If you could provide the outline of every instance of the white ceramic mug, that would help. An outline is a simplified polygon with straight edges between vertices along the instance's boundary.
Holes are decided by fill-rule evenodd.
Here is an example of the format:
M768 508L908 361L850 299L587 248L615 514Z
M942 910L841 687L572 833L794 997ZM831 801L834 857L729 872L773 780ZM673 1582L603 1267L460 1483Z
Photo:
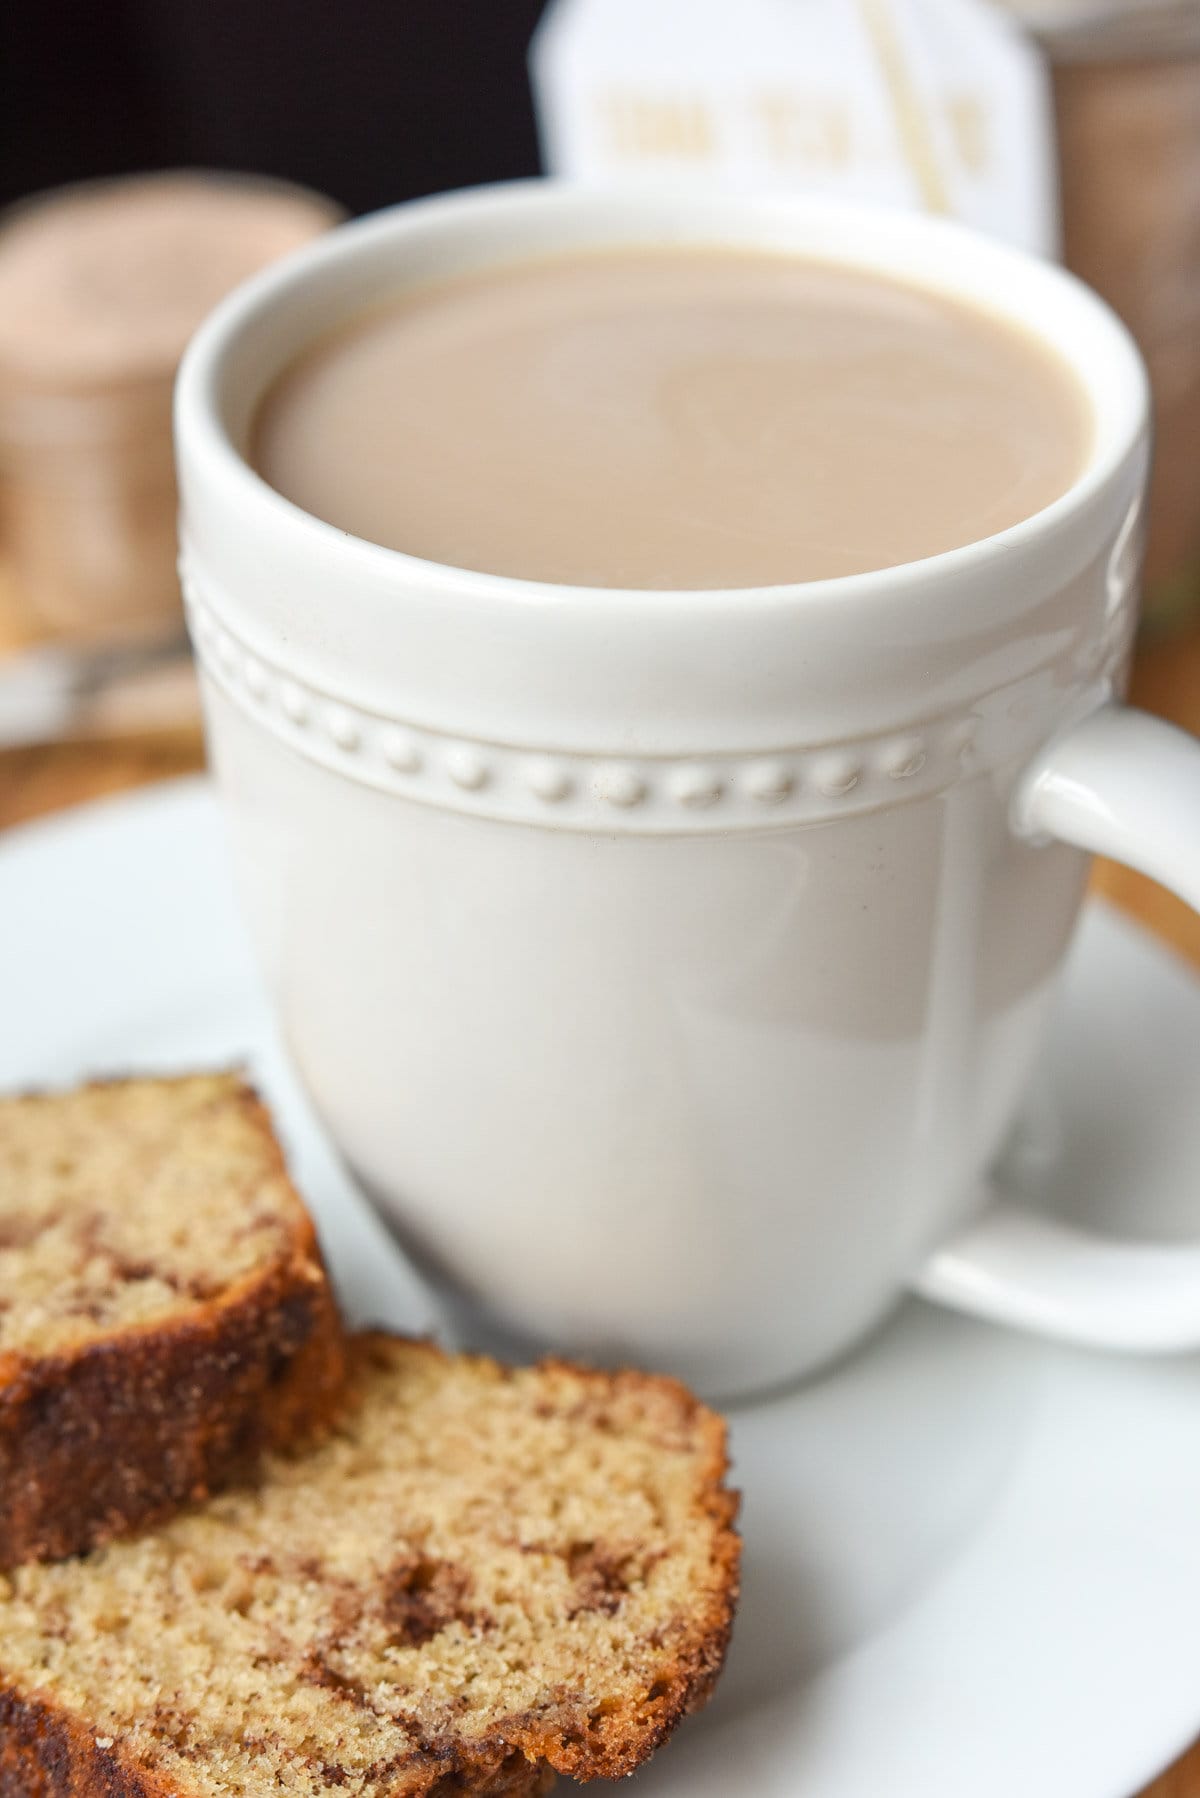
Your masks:
M1064 273L947 224L796 199L616 195L532 182L408 205L341 230L242 289L203 328L186 358L177 395L185 595L204 680L210 747L251 921L293 1058L344 1156L457 1312L527 1342L667 1366L724 1395L811 1370L867 1331L908 1286L991 1316L1113 1346L1162 1348L1200 1343L1200 1249L1105 1244L984 1200L983 1178L1013 1120L1084 889L1088 849L1115 854L1200 901L1200 749L1177 731L1119 707L1133 633L1148 436L1145 374L1130 338L1100 301ZM999 536L913 565L809 584L732 592L588 591L465 572L365 544L309 517L269 489L242 460L248 425L266 383L318 334L391 291L504 259L635 241L749 244L883 270L990 307L1036 332L1076 369L1095 405L1094 449L1067 495Z

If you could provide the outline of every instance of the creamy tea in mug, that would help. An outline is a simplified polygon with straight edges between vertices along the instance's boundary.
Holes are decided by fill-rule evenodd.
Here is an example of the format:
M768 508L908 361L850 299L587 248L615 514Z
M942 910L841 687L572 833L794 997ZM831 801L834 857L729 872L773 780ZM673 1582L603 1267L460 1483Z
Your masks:
M980 540L1039 511L1071 487L1088 457L1092 415L1081 385L1058 355L1021 328L979 308L874 273L788 255L701 247L586 251L501 266L411 291L327 336L282 373L259 409L250 457L267 482L306 511L363 539L445 564L570 585L637 588L744 588L854 574L910 562Z

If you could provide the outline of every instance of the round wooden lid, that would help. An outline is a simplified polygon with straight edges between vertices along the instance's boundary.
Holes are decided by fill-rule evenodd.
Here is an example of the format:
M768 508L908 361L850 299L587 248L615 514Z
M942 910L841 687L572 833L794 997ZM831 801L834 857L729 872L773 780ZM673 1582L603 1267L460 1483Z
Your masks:
M69 390L170 376L190 335L213 305L243 279L334 225L342 214L333 202L302 189L266 179L197 171L182 171L86 183L37 196L11 209L0 226L0 378L4 383Z

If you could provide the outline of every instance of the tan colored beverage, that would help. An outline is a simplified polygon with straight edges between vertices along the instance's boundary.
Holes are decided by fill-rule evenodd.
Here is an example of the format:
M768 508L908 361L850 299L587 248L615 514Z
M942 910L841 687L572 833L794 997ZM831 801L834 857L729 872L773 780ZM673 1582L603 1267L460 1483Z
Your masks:
M1067 490L1084 464L1091 428L1088 404L1072 373L1053 352L997 316L876 275L765 252L634 248L523 262L408 293L326 339L284 372L266 397L255 427L251 459L268 482L305 510L363 539L444 563L547 582L643 588L744 587L853 574L926 557L986 537L1035 513Z

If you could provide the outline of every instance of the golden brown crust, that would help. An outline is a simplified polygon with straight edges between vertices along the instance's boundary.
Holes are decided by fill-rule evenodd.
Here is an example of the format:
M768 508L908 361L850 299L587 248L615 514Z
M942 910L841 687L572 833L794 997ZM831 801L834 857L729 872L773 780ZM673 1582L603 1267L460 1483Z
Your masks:
M124 1764L111 1745L105 1748L80 1721L47 1702L0 1687L0 1798L170 1798L166 1783L148 1771Z
M68 1556L163 1519L250 1469L264 1450L284 1448L331 1417L343 1384L345 1356L342 1328L311 1223L297 1198L295 1222L287 1252L212 1298L181 1307L179 1315L152 1325L121 1328L71 1351L41 1356L0 1355L0 1567ZM283 1159L264 1107L248 1087L236 1099L254 1124L272 1164L286 1178Z
M114 1740L96 1736L92 1729L48 1698L0 1687L0 1798L200 1798L201 1788L188 1789L175 1773L169 1779L135 1763ZM389 1798L390 1791L404 1798L544 1798L557 1779L552 1768L527 1761L518 1751L483 1749L471 1756L469 1766L459 1754L448 1770L445 1756L430 1752L424 1768L408 1763L391 1786L380 1784L380 1798Z

